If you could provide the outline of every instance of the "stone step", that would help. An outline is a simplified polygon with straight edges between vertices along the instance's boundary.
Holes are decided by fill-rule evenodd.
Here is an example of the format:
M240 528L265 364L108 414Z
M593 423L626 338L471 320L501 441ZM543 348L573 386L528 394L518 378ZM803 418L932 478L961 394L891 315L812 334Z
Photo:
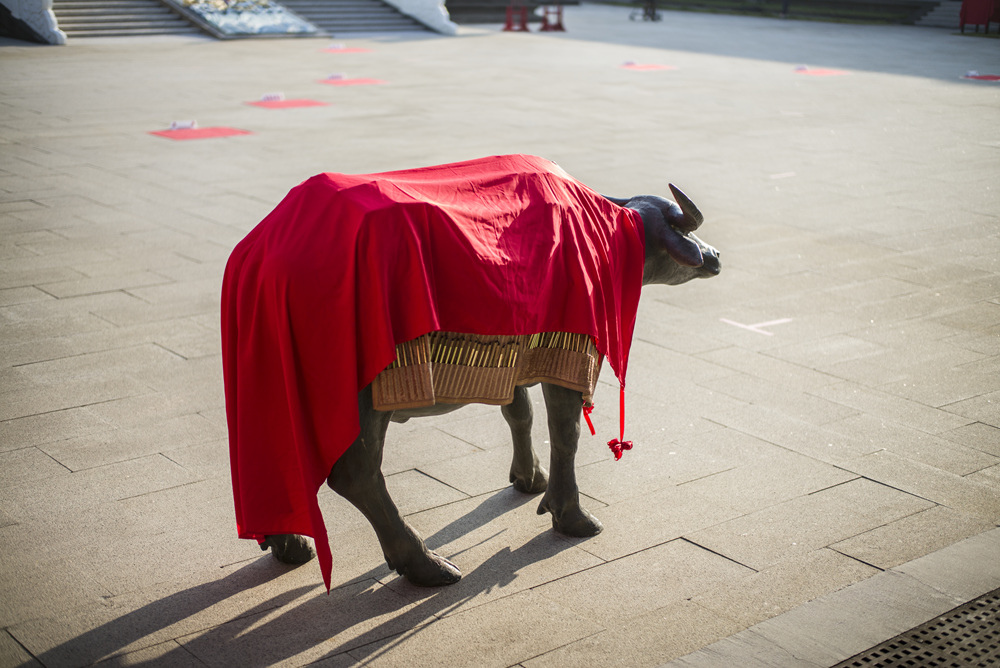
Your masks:
M325 31L334 34L348 32L411 31L428 30L425 26L380 0L282 0L281 4Z
M291 9L301 16L308 16L310 21L348 17L370 17L375 18L384 17L393 18L401 16L397 11L386 6L381 8L350 7L336 8L328 8L311 12L308 15L300 13L298 9ZM408 20L410 18L404 16L402 18Z
M959 29L962 0L944 0L936 7L916 22L916 25L931 27L940 27L944 28Z
M157 2L152 4L146 0L54 0L53 8L59 10L124 11L140 11L152 7L165 8L165 6Z
M69 37L142 35L181 33L196 33L200 30L157 0L53 0L53 10L61 27ZM425 26L380 0L287 0L281 4L323 30L332 33L355 32L389 32L427 30Z
M54 6L54 10L60 12L61 15L115 16L120 15L170 15L177 16L170 10L164 6L114 7L88 6Z
M184 19L172 18L164 20L152 20L139 17L105 17L101 19L96 19L89 17L81 17L83 18L59 19L59 27L64 30L68 27L80 27L90 29L105 27L109 29L122 29L130 27L194 27Z
M201 30L157 0L53 0L52 8L60 28L70 38L86 37L135 36L173 34L198 34Z
M123 28L93 28L65 31L68 37L75 38L100 37L135 37L159 35L170 35L201 34L200 30L192 26L183 28L130 26Z
M165 22L187 24L185 20L169 11L163 12L112 13L104 12L81 12L71 11L58 14L60 26L75 23L86 23L93 24L130 22L139 21Z
M199 32L197 28L186 22L165 22L134 20L121 20L100 22L90 21L60 21L59 26L68 35L75 35L83 31L123 31L155 29L165 31Z
M286 0L283 5L290 8L294 6L298 10L320 13L327 11L345 9L363 9L373 11L379 11L397 13L396 9L384 3L367 0L341 0L325 2L319 2L315 0Z

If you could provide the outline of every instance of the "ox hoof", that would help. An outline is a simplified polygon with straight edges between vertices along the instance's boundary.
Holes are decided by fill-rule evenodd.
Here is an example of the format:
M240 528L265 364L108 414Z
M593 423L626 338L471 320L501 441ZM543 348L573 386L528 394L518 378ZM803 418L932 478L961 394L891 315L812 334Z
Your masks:
M548 483L548 476L546 470L541 466L526 474L522 474L517 472L512 468L510 472L510 481L515 489L520 492L528 494L537 494L546 491Z
M413 585L424 587L435 587L453 584L459 581L462 575L458 567L448 560L432 552L427 552L419 559L396 569L391 562L388 566L404 577Z
M538 514L551 513L552 517L553 528L556 532L573 537L592 537L602 532L603 526L599 520L587 511L577 505L556 513L544 498L538 508Z
M261 545L262 550L270 548L274 557L282 563L297 565L306 563L315 557L315 551L308 539L302 536L294 534L283 534L268 536Z

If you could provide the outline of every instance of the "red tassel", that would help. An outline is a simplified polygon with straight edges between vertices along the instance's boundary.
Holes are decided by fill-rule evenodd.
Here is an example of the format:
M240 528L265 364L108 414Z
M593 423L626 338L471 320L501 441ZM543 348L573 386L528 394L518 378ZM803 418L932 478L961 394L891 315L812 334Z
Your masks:
M621 459L623 451L631 450L634 444L630 441L622 441L619 439L613 439L607 443L609 447L615 455L615 460L617 461Z
M591 435L596 435L596 432L590 416L594 409L593 405L588 406L584 404L583 411L584 417L590 431Z
M624 385L620 386L620 435L618 439L613 439L607 443L615 456L616 461L620 460L624 451L631 450L633 446L633 442L624 440L625 408L625 394Z

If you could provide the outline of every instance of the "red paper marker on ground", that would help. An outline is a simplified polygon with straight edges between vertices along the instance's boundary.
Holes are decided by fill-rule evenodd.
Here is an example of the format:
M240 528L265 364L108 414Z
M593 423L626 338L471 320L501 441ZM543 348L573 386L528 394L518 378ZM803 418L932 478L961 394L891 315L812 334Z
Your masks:
M244 104L270 109L280 109L302 107L327 106L329 103L308 99L282 99L278 100L263 100L248 102Z
M381 84L388 83L382 80L369 78L357 78L353 79L341 78L330 78L319 81L321 83L330 85L341 86L368 85Z
M631 62L627 62L620 66L622 69L626 69L638 71L654 71L673 70L677 69L675 66L659 64L642 64Z
M800 66L795 68L795 73L810 76L837 76L848 75L849 72L839 70L819 68L809 68L805 66Z
M323 49L324 52L333 53L366 53L371 51L370 49L359 47L349 47L341 43L334 43Z
M148 133L173 140L187 140L202 139L246 135L253 134L249 131L228 127L207 127L205 128L181 128L162 131L157 131Z

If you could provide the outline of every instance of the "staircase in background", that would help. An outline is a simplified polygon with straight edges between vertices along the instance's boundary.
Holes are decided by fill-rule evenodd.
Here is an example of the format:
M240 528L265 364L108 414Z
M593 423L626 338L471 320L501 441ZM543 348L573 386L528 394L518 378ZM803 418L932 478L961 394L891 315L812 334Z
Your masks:
M962 0L943 0L940 4L917 21L915 25L934 27L950 28L955 30L959 30L960 14Z
M282 5L331 35L353 32L376 32L425 31L429 29L421 23L379 0L278 0Z
M172 11L158 0L53 0L53 9L59 28L65 32L68 39L107 36L130 36L192 34L200 34L200 30L185 19Z

